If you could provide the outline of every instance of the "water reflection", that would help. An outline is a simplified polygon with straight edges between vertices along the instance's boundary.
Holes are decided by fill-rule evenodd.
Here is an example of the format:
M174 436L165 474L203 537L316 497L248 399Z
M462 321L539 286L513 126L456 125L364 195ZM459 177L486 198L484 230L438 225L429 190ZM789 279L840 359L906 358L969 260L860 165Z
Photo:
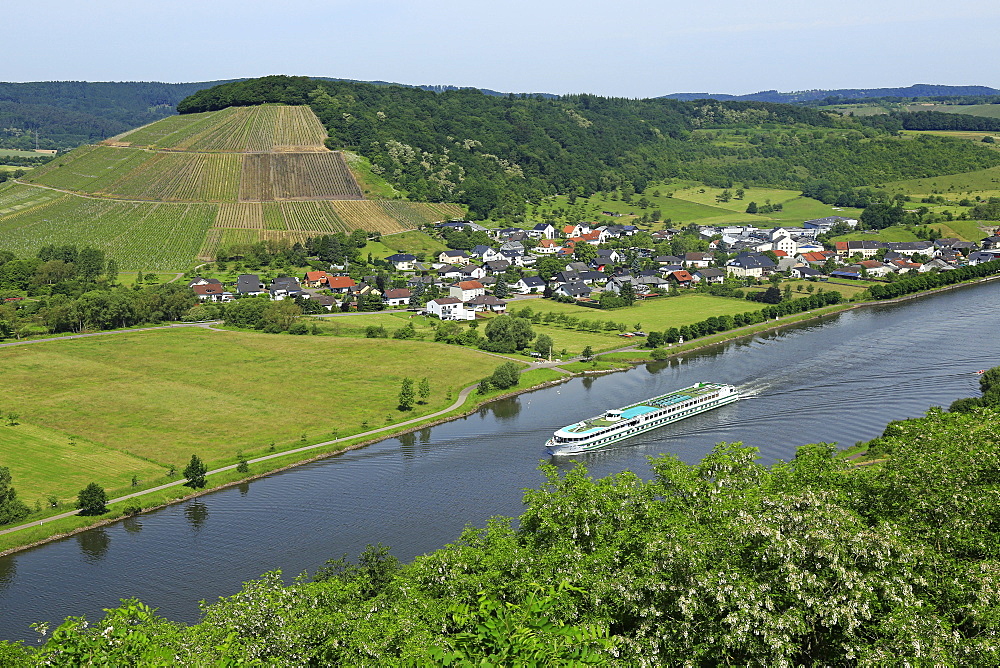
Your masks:
M7 557L3 558L0 558L0 590L5 589L12 583L14 582L17 570L16 563L16 559L13 557Z
M481 418L487 418L491 413L496 419L503 420L509 420L517 417L521 409L520 398L517 396L492 402L484 406L479 412Z
M584 389L589 391L596 380L594 376L585 376L582 380L582 384Z
M417 435L413 432L400 434L399 438L402 454L407 458L413 458L416 454L416 447Z
M184 514L192 528L197 531L203 527L208 517L208 509L207 505L199 501L195 500L187 504L184 509Z
M429 444L431 441L431 428L424 428L419 431L419 439L421 444Z
M134 516L124 518L122 525L126 532L133 534L141 532L142 528L142 524L138 517Z
M105 557L111 545L111 537L103 527L99 527L95 529L82 532L76 535L77 541L84 559L88 563L97 563Z
M241 496L242 497L246 497L250 490L250 482L243 482L239 484L238 483L237 488Z

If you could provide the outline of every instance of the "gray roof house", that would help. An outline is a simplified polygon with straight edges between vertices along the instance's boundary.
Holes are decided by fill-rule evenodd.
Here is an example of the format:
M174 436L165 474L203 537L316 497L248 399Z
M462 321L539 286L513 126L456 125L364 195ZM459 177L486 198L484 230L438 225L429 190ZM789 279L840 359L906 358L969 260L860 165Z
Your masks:
M241 274L237 280L237 293L241 295L250 295L252 296L266 294L265 285L260 281L259 275L253 274Z

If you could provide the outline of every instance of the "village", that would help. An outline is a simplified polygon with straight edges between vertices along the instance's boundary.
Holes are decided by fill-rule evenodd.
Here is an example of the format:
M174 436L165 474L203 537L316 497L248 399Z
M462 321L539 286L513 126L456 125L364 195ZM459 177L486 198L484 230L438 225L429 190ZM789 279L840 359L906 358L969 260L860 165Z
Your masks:
M943 272L1000 258L1000 235L987 236L978 243L951 238L904 242L866 240L822 242L822 237L833 230L856 229L858 220L837 216L805 221L801 227L758 228L750 225L702 226L647 232L636 226L572 224L558 228L543 222L529 229L516 228L488 229L470 220L435 223L432 232L447 239L449 233L460 232L491 240L465 249L447 249L429 257L401 252L383 258L387 276L352 278L342 265L309 271L300 277L280 276L266 286L257 274L241 274L232 286L213 278L195 277L188 285L202 302L226 302L245 297L268 296L275 300L302 298L312 301L314 311L413 309L444 320L473 320L484 314L505 312L509 300L529 296L542 296L604 308L627 305L633 301L707 285L734 283L747 287L780 277L813 281L889 281L908 273ZM707 250L658 255L657 249L681 235L692 237Z

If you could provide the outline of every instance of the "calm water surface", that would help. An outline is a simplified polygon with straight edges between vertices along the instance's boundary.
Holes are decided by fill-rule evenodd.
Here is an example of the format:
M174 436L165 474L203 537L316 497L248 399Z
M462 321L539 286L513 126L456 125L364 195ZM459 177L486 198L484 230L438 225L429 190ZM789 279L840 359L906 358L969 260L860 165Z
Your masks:
M29 623L83 614L94 620L124 597L137 597L171 619L192 622L198 618L200 601L233 594L245 581L277 568L288 578L346 554L353 558L370 543L386 543L404 561L453 541L467 524L482 526L491 515L519 515L523 490L543 482L537 466L545 457L543 443L557 427L701 380L737 384L751 398L639 436L611 449L579 457L595 477L629 469L648 476L647 456L670 452L693 464L720 441L742 441L759 449L764 462L790 458L799 444L824 441L847 446L878 435L888 421L921 415L929 407L978 393L977 370L1000 364L992 333L1000 329L999 284L993 282L894 305L855 310L815 323L607 376L583 379L493 403L472 416L314 463L0 559L0 638L36 640Z

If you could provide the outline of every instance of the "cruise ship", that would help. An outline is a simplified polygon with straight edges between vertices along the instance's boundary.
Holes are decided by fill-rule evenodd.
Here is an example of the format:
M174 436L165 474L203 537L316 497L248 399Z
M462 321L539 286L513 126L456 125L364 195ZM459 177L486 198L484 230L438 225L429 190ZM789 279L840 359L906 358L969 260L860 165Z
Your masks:
M602 415L560 428L546 444L547 453L554 456L579 454L600 449L608 445L650 430L739 400L740 396L737 388L731 385L715 383L697 383L691 386L615 410L610 410Z

